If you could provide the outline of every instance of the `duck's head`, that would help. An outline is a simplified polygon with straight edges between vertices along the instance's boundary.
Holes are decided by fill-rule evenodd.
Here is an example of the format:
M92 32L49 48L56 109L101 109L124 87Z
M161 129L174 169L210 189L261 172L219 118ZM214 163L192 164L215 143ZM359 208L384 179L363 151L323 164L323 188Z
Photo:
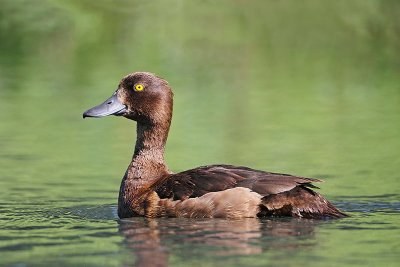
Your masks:
M172 115L173 93L167 82L163 79L151 73L145 72L135 72L124 77L119 84L117 90L105 101L103 103L88 110L83 113L83 118L88 117L98 118L110 115L121 116L146 124L155 124L170 121Z

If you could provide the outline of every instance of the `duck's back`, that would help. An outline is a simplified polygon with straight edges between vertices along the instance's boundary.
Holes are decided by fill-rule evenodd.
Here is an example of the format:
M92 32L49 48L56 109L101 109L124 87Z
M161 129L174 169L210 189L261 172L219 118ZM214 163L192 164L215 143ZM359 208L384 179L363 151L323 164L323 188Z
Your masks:
M184 209L192 208L196 205L209 205L210 207L207 212L203 212L201 217L243 217L286 216L313 218L329 217L338 218L346 216L337 209L329 201L309 188L317 188L311 184L322 180L261 171L245 167L240 167L229 165L209 165L170 175L159 181L156 185L156 191L160 199L172 199ZM233 212L235 216L227 213ZM193 217L200 214L194 213Z

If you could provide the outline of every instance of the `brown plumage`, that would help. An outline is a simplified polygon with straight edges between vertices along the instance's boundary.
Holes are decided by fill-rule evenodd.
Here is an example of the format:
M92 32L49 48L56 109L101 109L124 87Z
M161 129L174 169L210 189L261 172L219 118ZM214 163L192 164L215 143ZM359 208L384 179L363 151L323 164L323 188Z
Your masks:
M120 218L136 216L157 217L222 218L234 218L276 216L289 216L307 218L339 218L347 216L310 188L317 188L311 184L322 180L282 174L266 172L249 168L229 165L213 165L200 167L174 174L169 171L164 160L164 149L171 123L173 103L173 93L167 82L151 73L137 72L128 75L123 78L114 94L103 103L85 112L82 117L101 117L109 115L123 116L129 119L137 121L137 139L133 158L125 174L121 184L118 202L118 214Z

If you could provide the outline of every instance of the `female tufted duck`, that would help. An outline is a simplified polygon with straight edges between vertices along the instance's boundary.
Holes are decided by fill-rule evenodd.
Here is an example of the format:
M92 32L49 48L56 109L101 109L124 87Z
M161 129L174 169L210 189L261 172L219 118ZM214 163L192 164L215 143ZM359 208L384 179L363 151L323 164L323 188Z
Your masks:
M132 160L122 180L118 202L118 214L120 218L124 218L136 216L157 217L222 218L264 217L271 216L289 216L305 218L339 218L347 216L311 188L317 188L311 184L322 180L282 174L266 172L249 168L229 165L213 165L200 167L175 174L169 171L164 160L164 149L171 122L173 106L173 93L167 81L151 73L145 72L135 72L124 77L119 84L118 88L111 97L101 104L84 112L82 117L101 117L110 115L123 116L137 122L137 140Z

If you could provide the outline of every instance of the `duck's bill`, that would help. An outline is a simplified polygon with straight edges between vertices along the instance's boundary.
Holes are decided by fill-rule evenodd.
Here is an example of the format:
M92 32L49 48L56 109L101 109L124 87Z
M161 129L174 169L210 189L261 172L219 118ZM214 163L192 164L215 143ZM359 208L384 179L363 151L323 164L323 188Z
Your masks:
M88 117L92 117L97 118L112 115L120 116L126 113L126 106L124 105L119 101L116 93L113 94L113 95L101 104L92 108L88 110L83 113L83 118Z

